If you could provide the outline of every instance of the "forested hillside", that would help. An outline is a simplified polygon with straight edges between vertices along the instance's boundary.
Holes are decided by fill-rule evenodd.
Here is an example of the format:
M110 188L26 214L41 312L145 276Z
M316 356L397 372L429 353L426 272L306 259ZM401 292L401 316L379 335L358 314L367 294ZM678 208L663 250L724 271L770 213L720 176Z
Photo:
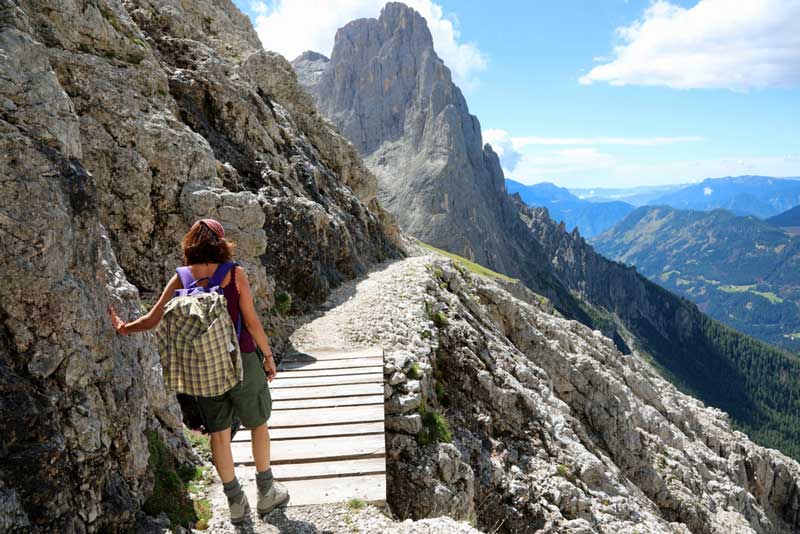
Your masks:
M611 230L591 241L598 251L614 259L634 266L651 280L695 302L701 311L738 330L780 347L796 352L800 349L800 240L784 231L754 217L741 217L724 210L705 212L680 210L664 207L644 207L636 210Z

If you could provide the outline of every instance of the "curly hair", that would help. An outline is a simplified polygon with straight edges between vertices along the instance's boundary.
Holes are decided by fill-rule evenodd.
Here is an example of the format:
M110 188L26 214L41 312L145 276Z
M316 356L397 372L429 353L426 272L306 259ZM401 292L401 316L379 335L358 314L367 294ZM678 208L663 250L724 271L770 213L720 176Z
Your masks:
M223 263L229 261L233 258L234 243L219 236L206 224L202 221L197 221L183 238L181 243L183 256L183 261L184 265L189 265L207 263Z

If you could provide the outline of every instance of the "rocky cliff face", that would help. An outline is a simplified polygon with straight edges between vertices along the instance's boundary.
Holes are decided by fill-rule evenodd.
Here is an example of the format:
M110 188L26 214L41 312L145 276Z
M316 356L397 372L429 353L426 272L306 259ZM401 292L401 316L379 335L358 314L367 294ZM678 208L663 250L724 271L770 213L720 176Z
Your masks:
M426 22L417 12L400 3L388 3L377 19L362 19L351 22L338 31L330 61L320 54L305 53L293 62L301 83L315 96L318 107L358 149L379 179L381 200L408 233L434 245L457 253L507 274L538 280L536 264L542 257L536 243L528 239L506 196L503 176L497 156L488 145L483 147L479 120L470 113L462 93L452 81L450 71L436 54Z
M1 265L6 277L0 295L0 530L80 532L119 531L129 526L153 485L144 430L156 432L181 456L180 414L161 383L158 357L148 335L121 338L112 331L105 309L112 303L125 319L142 313L138 292L159 292L179 261L178 240L196 218L209 215L220 219L237 245L237 258L248 271L261 310L267 312L275 293L288 295L297 311L322 300L331 288L377 261L398 254L394 224L376 202L376 179L362 164L356 150L314 111L310 98L299 88L290 65L278 55L263 51L250 23L228 0L180 1L117 0L48 2L21 0L0 5L0 196ZM279 330L282 318L269 312L264 319Z
M797 532L800 527L800 465L780 453L754 445L744 435L733 430L727 415L683 394L668 383L637 353L624 355L600 332L557 316L550 305L520 285L475 276L457 263L424 255L397 262L371 274L368 279L344 288L323 316L307 324L295 334L309 335L316 321L328 333L335 324L342 338L358 344L386 347L384 371L390 506L397 515L417 517L443 515L472 520L485 532L705 534Z
M379 178L380 196L410 234L521 280L531 289L549 298L563 315L603 331L625 353L636 347L648 353L676 384L729 413L760 442L799 456L800 420L792 400L800 394L798 382L775 378L800 374L800 365L794 358L723 328L700 313L695 306L646 280L633 269L611 262L594 252L577 231L570 233L550 219L547 210L529 208L518 198L508 196L502 185L502 171L490 147L481 146L478 120L469 114L462 94L451 82L449 72L433 51L430 35L421 16L403 4L389 3L377 19L356 20L339 30L331 59L306 53L293 62L304 84L313 92L319 107L359 149Z

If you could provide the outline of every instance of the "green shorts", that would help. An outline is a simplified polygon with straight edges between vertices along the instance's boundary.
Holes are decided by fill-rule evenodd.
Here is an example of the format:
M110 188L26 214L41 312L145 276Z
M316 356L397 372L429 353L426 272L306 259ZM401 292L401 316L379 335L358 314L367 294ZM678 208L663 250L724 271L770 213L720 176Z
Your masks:
M213 397L195 397L201 412L208 432L218 432L231 427L233 412L237 414L243 426L250 429L254 428L266 423L271 413L272 402L265 370L262 366L262 359L257 352L241 353L243 366L243 381L238 384L222 395Z

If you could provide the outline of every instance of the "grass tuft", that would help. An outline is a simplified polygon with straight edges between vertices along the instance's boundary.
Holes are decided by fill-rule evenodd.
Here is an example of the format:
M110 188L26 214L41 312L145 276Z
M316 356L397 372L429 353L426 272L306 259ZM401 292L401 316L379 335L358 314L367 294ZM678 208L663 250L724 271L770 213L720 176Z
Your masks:
M285 292L280 292L275 295L275 307L278 312L283 316L287 315L290 311L292 306L292 298L290 294Z
M181 476L190 476L186 469L181 470L180 476L175 464L175 460L157 432L153 430L147 430L146 434L150 456L148 466L154 477L155 482L152 494L144 504L143 509L148 515L157 516L163 512L168 516L173 526L195 524L198 518L184 482Z
M422 379L423 373L418 363L414 362L406 375L413 380L417 380Z
M347 501L347 506L352 510L358 510L362 509L366 507L366 503L363 499L357 498L352 498Z
M422 428L417 435L417 442L421 445L426 445L438 442L448 443L452 442L452 433L446 420L441 414L430 408L429 410L425 402L420 406L419 411L422 416Z
M515 279L503 274L499 273L465 258L456 254L440 249L418 240L419 245L429 250L452 259L473 273L494 278L510 281L515 281ZM441 279L441 275L435 272L435 273Z

